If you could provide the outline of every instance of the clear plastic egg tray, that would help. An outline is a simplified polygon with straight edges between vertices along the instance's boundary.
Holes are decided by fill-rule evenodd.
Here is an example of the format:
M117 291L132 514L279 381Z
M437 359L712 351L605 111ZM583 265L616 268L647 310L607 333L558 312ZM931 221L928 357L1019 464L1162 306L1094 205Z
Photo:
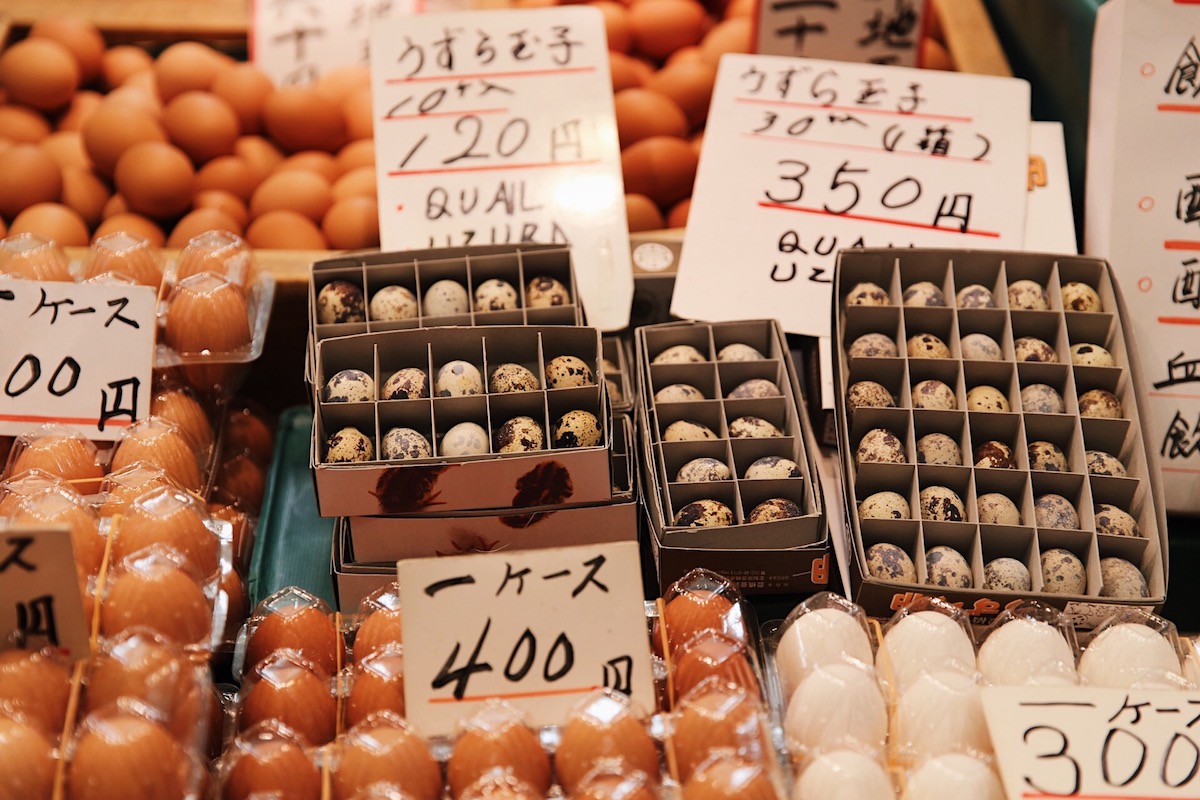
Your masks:
M1166 525L1154 451L1145 440L1143 380L1120 292L1105 261L1091 258L1022 253L876 249L843 252L839 258L834 290L838 435L848 523L852 535L854 598L872 614L888 614L903 597L930 593L963 604L979 621L988 619L1016 600L1035 597L1085 619L1103 613L1111 602L1157 608L1164 602L1167 572ZM1086 589L1078 593L1052 593L1043 579L1042 555L1059 548L1076 555L1086 571ZM1149 595L1125 600L1102 595L1101 560L1112 557L1124 559L1142 571ZM882 542L901 547L915 566L916 581L883 581L868 572L867 549ZM939 544L958 550L969 566L970 587L935 586L926 552ZM1003 556L1023 562L1032 578L1028 592L985 587L984 565ZM965 513L962 522L922 518L921 492L931 486L947 487L960 496ZM893 432L903 448L903 463L860 462L857 452L866 434L876 428ZM859 506L865 498L883 491L897 492L908 502L909 518L859 518ZM1065 529L1039 524L1034 504L1048 493L1066 498L1077 514L1077 526ZM949 435L961 453L961 465L928 463L917 442L932 432ZM1019 513L1019 524L980 523L977 500L994 492L1010 499ZM1097 504L1108 504L1134 517L1140 536L1097 533ZM895 407L851 406L846 397L851 385L868 380L881 384L892 396ZM1050 308L1038 311L1011 307L1008 290L1016 281L1032 281L1043 287ZM1051 386L1065 402L1062 413L1046 413L1023 406L1022 389L1036 383ZM896 357L850 357L848 350L861 335L882 333L897 345ZM1094 388L1111 392L1120 403L1119 417L1081 415L1080 397ZM953 409L923 407L913 387L930 378L944 382L954 393ZM1063 308L1062 286L1074 282L1089 285L1100 298L1100 311ZM977 466L976 447L997 440L1011 447L1015 468ZM997 361L965 357L961 342L972 333L985 333L1001 346ZM904 305L903 292L915 283L927 281L942 289L945 306ZM905 343L925 332L939 337L950 350L947 358L911 357ZM1065 455L1066 469L1048 470L1030 459L1029 444L1050 441ZM1075 365L1070 347L1085 343L1099 345L1111 353L1114 366ZM1055 353L1050 361L1019 361L1014 342L1032 336L1049 344ZM1008 410L974 410L967 393L980 386L995 387L1004 397ZM956 293L974 283L990 289L996 307L957 307ZM887 305L848 305L847 296L864 281L885 289ZM1098 450L1120 459L1125 476L1089 473L1087 455Z

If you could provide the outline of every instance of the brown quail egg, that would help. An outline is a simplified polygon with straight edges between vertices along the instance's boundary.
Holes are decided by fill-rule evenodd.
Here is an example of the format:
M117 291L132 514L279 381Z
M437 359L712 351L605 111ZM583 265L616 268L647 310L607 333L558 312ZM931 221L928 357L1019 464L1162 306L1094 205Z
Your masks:
M1004 393L992 386L982 385L974 387L968 391L966 398L967 411L995 412L1008 412L1010 408L1007 398Z
M703 393L692 385L680 383L668 385L656 392L654 397L655 403L688 402L706 399Z
M604 377L605 385L608 391L609 396L612 402L619 403L623 401L623 393L618 380L612 377Z
M570 305L571 301L570 293L566 286L558 280L548 276L539 276L530 280L526 286L525 297L527 308L541 308Z
M743 478L748 480L797 478L802 477L803 473L796 462L788 458L773 455L759 458L752 462L746 470Z
M595 379L592 370L586 362L576 356L568 355L563 355L553 358L545 367L545 380L548 389L559 389L595 385Z
M971 284L959 290L955 297L958 308L995 308L996 304L991 290L980 284Z
M616 363L607 357L601 359L601 369L604 374L620 374L620 369Z
M847 353L850 358L869 358L898 357L898 351L895 341L887 335L880 333L867 333L856 338L848 348Z
M887 291L877 284L870 282L861 282L852 287L845 300L846 306L882 306L891 304Z
M761 360L765 358L761 352L752 346L742 343L732 343L721 348L717 355L717 360L721 362L737 362Z
M503 393L533 391L540 388L538 380L532 371L520 364L514 363L504 363L497 366L492 372L489 382L489 388L492 393Z
M999 493L985 493L978 496L976 503L978 521L982 524L1013 525L1021 525L1021 520L1020 512L1014 502L1008 497Z
M1149 588L1144 575L1137 567L1127 560L1115 557L1101 559L1099 565L1101 577L1100 597L1127 599L1136 599L1149 597Z
M1008 296L1010 308L1024 310L1046 310L1050 308L1048 297L1043 287L1035 281L1029 280L1018 280L1008 285Z
M371 461L374 457L374 447L372 439L355 427L347 426L330 436L327 443L326 462L331 463L343 463Z
M365 321L364 300L361 289L356 285L344 280L335 280L326 285L319 291L317 301L317 321L321 324L335 324Z
M1042 528L1065 529L1079 529L1078 515L1072 503L1060 494L1048 493L1035 498L1035 517L1037 526Z
M747 519L747 523L754 524L792 518L801 516L801 510L795 502L786 498L770 498L755 506Z
M1076 555L1063 548L1053 548L1043 552L1041 556L1041 566L1043 578L1043 591L1053 594L1085 594L1087 579L1084 564Z
M925 555L927 576L925 584L956 589L967 589L972 587L973 583L970 565L962 554L953 548L945 545L938 545L927 550Z
M396 285L390 285L381 288L372 295L369 306L370 319L377 322L413 319L418 316L418 306L416 297L413 292L404 286Z
M657 364L670 364L699 363L707 360L705 355L693 345L676 345L667 348L659 353L653 358L652 363Z
M470 304L466 289L458 282L448 279L435 281L426 291L422 305L422 312L425 317L436 317L463 314L469 312Z
M1098 293L1088 284L1076 281L1070 281L1062 285L1061 289L1063 309L1067 311L1096 312L1103 310L1102 302Z
M971 333L962 337L960 341L960 348L963 359L972 360L999 361L1003 358L1002 347L990 336L983 333Z
M869 463L905 463L906 459L903 444L899 437L887 429L877 428L868 431L861 440L856 450L856 463L860 464Z
M1001 557L988 562L984 569L984 579L982 588L988 590L1030 591L1032 587L1031 575L1025 564L1015 558L1007 557Z
M774 382L765 379L755 378L746 381L738 385L726 396L730 399L742 399L776 397L781 395L779 388Z
M474 311L479 312L499 311L516 309L519 305L518 291L508 282L501 279L492 278L484 281L474 288Z
M852 383L847 391L846 404L848 409L853 410L862 407L895 407L895 400L891 393L882 385L874 381L865 380Z
M1014 357L1017 362L1057 363L1059 359L1056 351L1048 342L1036 337L1019 337L1014 342Z
M911 388L911 399L913 408L940 410L953 410L957 408L957 401L954 390L943 381L935 379L927 379L919 382Z
M981 443L973 449L974 467L981 468L1016 469L1017 465L1015 456L1011 447L1005 443L997 440L989 440Z
M1085 458L1088 474L1118 477L1127 477L1127 471L1123 463L1117 458L1109 453L1097 450L1088 450L1085 454Z
M876 579L899 582L916 583L917 575L915 566L907 552L902 548L894 544L888 543L877 543L866 549L866 564L868 573Z
M949 465L958 466L962 465L962 456L960 447L955 439L945 433L935 432L920 437L916 443L917 463L939 465Z
M676 476L676 481L685 483L719 481L731 479L731 472L728 466L721 460L709 457L699 457L691 460L682 465Z
M1058 414L1065 413L1065 403L1060 393L1052 387L1046 384L1037 383L1025 386L1020 393L1022 408L1026 413Z
M910 306L945 307L946 299L942 289L932 282L928 281L921 281L912 284L904 290L902 297L903 305Z
M959 522L966 521L967 517L964 505L959 495L950 488L938 485L923 488L919 496L919 500L922 518L927 520Z
M381 444L383 458L387 460L407 460L427 458L431 458L433 454L430 442L424 435L412 428L398 427L393 427L386 432Z
M1115 367L1115 361L1111 353L1100 345L1088 343L1076 343L1070 347L1072 365L1080 366Z
M501 453L538 451L545 448L544 434L541 425L530 416L520 416L507 420L497 431L496 438L497 452Z
M782 437L782 433L777 427L768 421L759 417L749 415L736 418L728 424L728 434L730 438L761 438Z
M419 399L429 397L429 383L428 376L423 369L412 367L400 368L385 381L381 399L388 400Z
M662 436L663 442L682 441L714 440L719 437L708 427L702 424L688 420L678 420L668 425Z
M1111 392L1101 389L1092 389L1080 395L1078 399L1080 417L1087 417L1117 419L1122 417L1123 411L1119 399Z
M951 353L948 347L942 339L932 333L921 333L910 337L907 341L907 353L910 358L947 359L951 357Z
M439 455L445 457L457 457L488 454L489 450L488 434L485 429L477 423L467 421L456 424L446 431L440 443L439 450Z
M1029 443L1028 448L1028 457L1031 470L1062 472L1067 471L1068 465L1066 456L1059 446L1051 442L1043 440L1037 440Z
M443 397L477 395L483 393L483 382L479 369L469 362L462 360L452 360L444 364L439 368L435 382L435 389L437 396Z
M375 400L375 386L372 377L363 370L355 369L344 369L334 374L327 382L325 401L330 402L368 402Z
M1107 503L1096 503L1095 508L1095 517L1096 533L1101 534L1134 537L1140 537L1141 533L1138 523L1132 515L1114 505Z
M734 520L733 514L730 508L719 501L711 499L701 499L687 504L674 516L674 525L681 527L706 527L729 526L733 524Z
M881 491L868 496L860 503L858 511L860 520L873 519L881 519L890 520L911 518L911 512L907 500L899 493L892 491Z
M571 410L561 416L553 426L553 442L555 448L582 448L599 446L603 440L603 435L599 421L593 413L583 410Z

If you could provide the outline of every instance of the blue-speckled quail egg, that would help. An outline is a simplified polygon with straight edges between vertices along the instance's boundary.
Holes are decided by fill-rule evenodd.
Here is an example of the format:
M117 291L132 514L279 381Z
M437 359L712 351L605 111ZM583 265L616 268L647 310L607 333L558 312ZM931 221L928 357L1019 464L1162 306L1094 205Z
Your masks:
M904 290L902 297L902 305L909 306L945 307L946 303L946 298L941 288L929 281L921 281L914 283Z
M1106 452L1098 450L1088 450L1085 454L1085 459L1087 470L1089 474L1119 477L1127 476L1126 466L1116 457Z
M723 362L739 362L761 360L765 358L761 352L752 346L742 343L732 343L721 348L717 355L717 360Z
M743 382L737 386L727 395L727 399L743 399L777 397L782 394L775 383L767 379L755 378Z
M1080 417L1087 417L1117 419L1122 417L1123 411L1119 399L1111 392L1101 389L1092 389L1080 395L1078 399Z
M988 562L984 569L984 579L982 588L986 590L1030 591L1032 587L1031 575L1026 565L1017 559L1009 557L1001 557Z
M381 288L372 295L369 306L370 319L377 322L406 320L416 318L418 314L418 306L416 297L413 292L406 287L398 285L390 285Z
M869 575L877 579L896 582L915 583L917 579L916 568L911 558L903 548L891 543L877 543L868 548L866 552L866 564Z
M895 400L891 393L881 384L874 381L865 380L855 382L848 387L846 398L846 406L851 411L861 407L884 407L888 408L895 407Z
M507 281L500 279L493 278L484 281L474 288L474 311L481 312L511 310L519 307L519 300L517 290Z
M317 299L317 321L321 324L339 324L365 321L364 299L360 287L345 280L333 280L319 291Z
M421 433L415 429L402 427L393 427L386 432L381 444L383 458L387 460L406 460L432 458L432 447L428 439Z
M603 440L603 435L600 424L595 414L585 410L576 409L567 412L556 421L553 427L553 442L555 448L582 448L599 446Z
M663 442L682 441L714 440L719 437L708 427L700 423L688 420L678 420L669 424L663 432Z
M1083 562L1074 554L1064 548L1053 548L1043 552L1041 556L1041 565L1043 581L1043 591L1053 594L1067 594L1080 595L1085 592L1087 581L1086 572Z
M1040 338L1028 336L1017 338L1014 342L1014 359L1019 362L1050 363L1057 363L1059 359L1056 351L1050 344Z
M424 370L414 367L407 367L395 371L385 382L381 397L386 400L416 399L429 397L429 384L428 377Z
M545 448L544 434L541 425L530 416L519 416L508 420L500 427L496 434L496 451L501 453L538 451Z
M989 335L982 333L970 333L960 338L960 348L963 359L972 360L998 361L1003 359L1002 347Z
M796 502L786 498L770 498L760 503L753 508L747 519L747 524L754 524L782 520L801 516L801 510Z
M571 355L562 355L554 358L546 365L545 372L546 385L548 389L559 389L595 385L595 380L592 369L585 361L578 357Z
M1065 412L1065 403L1060 393L1048 384L1036 383L1024 387L1020 393L1022 408L1027 413L1060 414Z
M971 284L959 290L956 296L956 303L959 308L995 308L996 304L992 293L990 289L980 284Z
M492 393L504 393L533 391L541 388L535 374L523 365L515 363L504 363L499 365L492 371L489 381L489 388Z
M987 440L975 446L973 451L974 465L977 468L1016 469L1017 465L1017 459L1011 447L1002 441L996 440Z
M1115 366L1115 359L1109 351L1100 345L1089 343L1077 343L1070 346L1071 361L1074 366L1086 366L1109 367Z
M999 493L985 493L978 496L976 503L977 507L977 520L982 524L1013 525L1021 525L1021 518L1019 510L1013 501L1008 497Z
M1140 528L1135 518L1127 512L1109 503L1097 503L1094 507L1096 532L1100 534L1134 537L1141 537Z
M344 369L334 374L328 381L326 385L325 400L329 402L366 402L375 400L375 385L373 379L367 372L357 369Z
M422 306L422 312L425 317L434 317L454 315L467 313L471 307L467 291L463 285L453 280L443 279L435 282L426 290Z
M674 525L682 527L708 527L729 526L733 524L734 518L732 511L727 505L716 500L706 498L689 503L679 510L674 519Z
M934 432L923 436L918 439L916 444L917 462L924 464L961 466L963 461L960 446L954 438L944 433Z
M1094 288L1087 284L1076 281L1071 281L1062 285L1061 289L1063 309L1067 311L1096 312L1103 310L1101 298Z
M655 403L684 402L696 401L705 399L704 394L697 388L689 384L678 383L668 385L656 392L654 397Z
M883 306L892 304L887 291L877 284L870 282L860 282L852 287L846 297L845 302L846 306Z
M653 358L652 363L657 364L668 364L699 363L707 360L706 355L692 345L676 345L664 349Z
M346 463L371 461L374 457L374 447L372 439L364 434L356 427L346 426L330 436L327 442L326 463Z
M1025 310L1046 310L1050 308L1048 297L1043 287L1034 280L1016 280L1008 286L1009 308Z
M435 391L437 396L442 397L477 395L483 393L483 382L479 369L469 362L462 360L452 360L444 364L439 368L435 382Z
M932 333L919 333L907 339L907 353L910 358L947 359L951 357L951 353L948 347L942 339Z
M541 308L570 305L571 299L569 290L563 283L556 279L548 276L537 276L529 281L526 286L525 297L527 308Z
M745 471L743 478L748 480L765 479L781 479L802 477L802 472L798 464L791 459L785 457L772 455L759 458L750 464Z
M1068 529L1079 529L1078 515L1072 503L1060 494L1048 493L1035 498L1035 517L1037 526L1041 528Z
M966 397L967 411L998 412L1007 412L1011 409L1005 394L993 386L985 385L980 385L969 390Z
M898 351L895 341L890 337L881 333L867 333L856 338L848 348L847 353L850 358L869 358L898 357Z
M730 438L761 438L782 437L782 433L774 424L757 416L747 415L733 419L728 425L728 434Z
M868 431L861 440L856 450L856 463L860 464L869 463L906 463L903 441L890 431L882 428L877 428Z
M1068 467L1067 457L1059 446L1051 442L1043 440L1036 440L1028 444L1028 454L1030 469L1042 471L1061 472L1067 471Z
M441 439L439 450L439 455L446 457L457 457L479 455L489 453L488 435L486 430L478 424L473 422L461 422L450 428Z
M911 519L911 513L909 505L905 497L895 491L881 491L868 496L859 505L858 514L860 520L875 519L893 520L898 519Z
M1149 589L1145 577L1137 567L1127 560L1115 557L1101 559L1099 565L1101 577L1100 597L1134 599L1149 597Z
M973 583L970 565L962 554L953 548L945 545L938 545L927 550L925 555L927 576L925 584L955 589L967 589L972 587Z
M965 507L959 495L950 488L938 485L923 488L919 495L919 500L922 518L927 520L961 522L967 519Z
M731 471L725 462L715 458L707 457L699 457L691 460L682 465L676 474L676 481L689 483L698 482L723 481L731 479Z
M957 401L954 390L943 381L935 379L927 379L919 382L913 386L910 393L913 408L939 410L953 410L957 408Z

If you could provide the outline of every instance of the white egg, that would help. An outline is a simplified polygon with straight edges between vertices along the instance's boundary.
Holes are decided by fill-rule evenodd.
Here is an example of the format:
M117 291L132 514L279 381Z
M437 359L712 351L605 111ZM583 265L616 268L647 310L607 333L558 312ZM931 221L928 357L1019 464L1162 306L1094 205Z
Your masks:
M995 800L1004 800L1005 796L1000 780L987 764L975 758L957 753L951 753L928 759L909 775L902 800Z
M1041 685L1071 685L1077 682L1074 656L1068 643L1059 630L1046 622L1029 618L1014 618L992 631L980 647L977 657L977 665L986 683L1003 686Z
M788 697L814 668L828 664L841 663L846 655L870 665L873 660L871 645L860 621L850 614L837 608L817 608L798 616L782 635L776 653L775 659L783 696Z
M920 611L905 616L885 634L883 644L876 658L876 669L882 680L888 680L889 668L882 663L885 658L889 660L891 680L897 692L903 693L922 673L946 669L969 672L975 669L975 653L972 641L964 629L947 615L934 611Z
M1168 639L1148 626L1136 623L1119 623L1099 633L1085 649L1079 663L1079 675L1089 684L1107 688L1180 689L1181 667L1178 655Z
M1185 678L1196 688L1200 688L1200 652L1197 651L1197 641L1193 639L1191 649L1184 661L1183 666L1183 673Z
M952 752L963 752L975 755L988 755L992 750L984 716L980 690L971 676L956 671L940 671L923 674L901 695L896 707L893 733L895 742L904 753L916 759Z
M893 792L889 777L883 767L876 761L858 752L850 750L840 750L820 755L805 769L794 785L792 800L828 800L833 797L842 800L884 800L892 796Z
M849 663L823 665L812 671L789 698L784 723L785 734L793 753L808 753L849 747L871 751L882 750L887 735L888 719L885 703L871 672Z

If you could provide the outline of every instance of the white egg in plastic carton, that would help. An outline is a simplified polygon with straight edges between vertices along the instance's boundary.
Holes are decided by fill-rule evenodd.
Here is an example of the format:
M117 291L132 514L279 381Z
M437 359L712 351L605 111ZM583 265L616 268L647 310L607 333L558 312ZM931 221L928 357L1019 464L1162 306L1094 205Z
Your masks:
M1089 633L1078 666L1079 677L1085 685L1108 688L1127 689L1178 689L1193 688L1184 674L1184 661L1187 655L1173 623L1148 611L1123 608Z
M1079 683L1077 670L1078 646L1075 629L1059 610L1038 601L1025 601L1014 608L1006 609L980 633L980 644L976 660L981 680L985 685L1004 686L1070 686Z
M906 774L901 800L961 800L966 797L975 800L1004 800L1005 794L999 778L990 765L981 759L961 753L947 753L926 759Z
M920 676L929 672L952 671L973 676L976 667L974 634L964 611L934 597L902 607L883 628L883 637L876 655L876 672L886 691L898 697L914 685Z
M786 617L777 634L768 639L768 647L773 646L774 674L784 703L805 678L820 666L842 663L848 657L871 667L874 661L874 651L865 614L861 608L835 593L821 592L802 602Z

